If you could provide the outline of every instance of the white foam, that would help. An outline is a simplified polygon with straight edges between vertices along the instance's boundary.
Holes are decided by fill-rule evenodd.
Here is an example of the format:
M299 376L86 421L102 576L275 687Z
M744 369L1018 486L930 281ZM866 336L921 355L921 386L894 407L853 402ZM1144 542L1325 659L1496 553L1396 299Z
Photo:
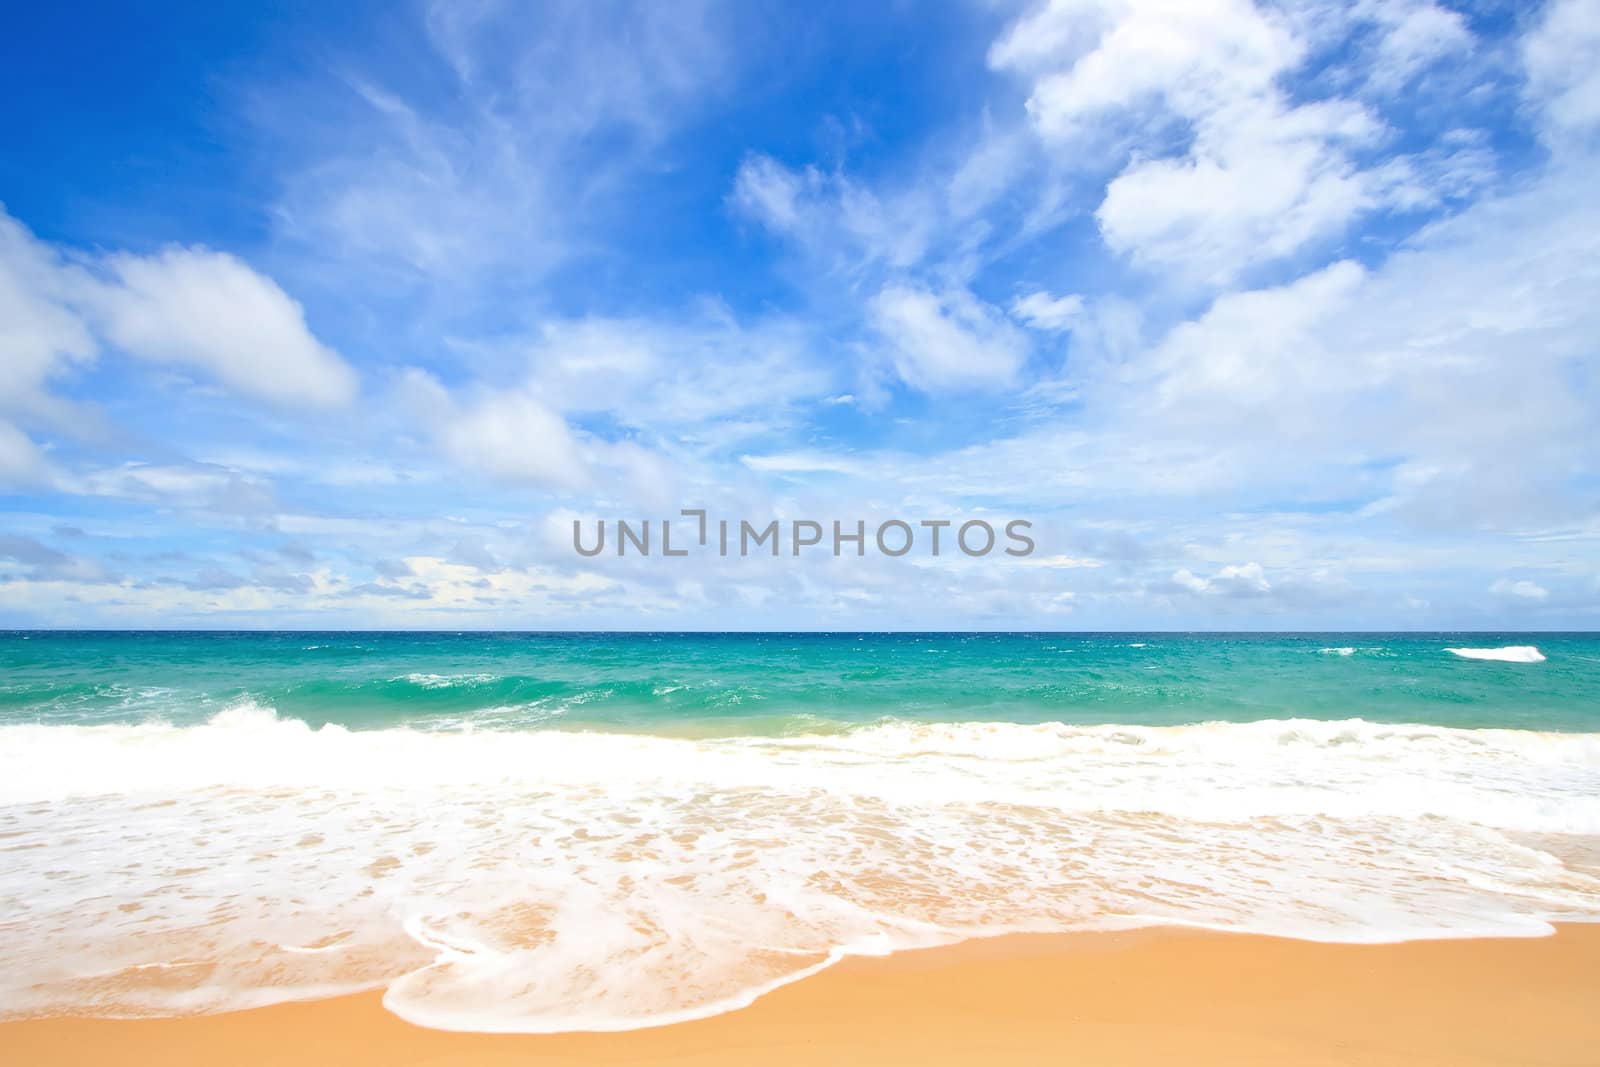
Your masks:
M0 1006L13 1015L60 1011L131 1014L211 1011L382 985L389 1009L418 1024L471 1030L617 1029L727 1011L843 957L1020 930L1073 930L1173 923L1339 941L1545 933L1553 920L1600 918L1600 879L1583 863L1600 837L1600 736L1298 720L1174 727L884 723L843 733L697 740L556 731L319 730L245 703L200 726L0 726L0 912L23 917L0 943Z
M431 689L469 687L486 684L499 680L497 675L485 673L443 675L431 673L414 672L391 680L398 681L405 681L423 688Z
M1352 656L1356 651L1354 647L1346 646L1342 647L1327 647L1319 649L1319 653L1324 654L1331 654L1343 657Z
M1533 663L1544 662L1547 658L1534 646L1507 646L1496 648L1446 648L1445 651L1466 659L1495 661L1517 663Z

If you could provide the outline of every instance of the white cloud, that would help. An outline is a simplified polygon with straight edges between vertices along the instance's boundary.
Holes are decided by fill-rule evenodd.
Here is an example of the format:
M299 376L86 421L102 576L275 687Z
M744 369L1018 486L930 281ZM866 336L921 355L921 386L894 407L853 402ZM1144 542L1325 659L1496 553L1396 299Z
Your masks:
M1396 86L1417 70L1468 42L1461 18L1425 2L1371 2L1348 12L1257 6L1244 0L1054 0L1013 25L990 51L990 65L1024 75L1030 82L1027 110L1039 135L1082 171L1120 165L1095 215L1109 248L1149 267L1168 268L1205 283L1225 284L1253 265L1279 260L1341 232L1353 219L1400 196L1416 200L1417 167L1409 184L1397 187L1392 173L1358 163L1358 154L1386 135L1385 123L1354 98L1292 102L1282 84L1313 53L1311 37L1335 21L1347 35L1354 21L1378 26L1377 65Z
M1055 141L1080 143L1104 136L1103 123L1128 108L1164 105L1187 119L1204 118L1246 99L1270 95L1275 78L1302 58L1303 45L1282 22L1271 19L1246 0L1140 0L1131 3L1096 0L1053 0L1016 23L990 50L990 64L997 68L1023 71L1036 76L1027 108L1040 133Z
M25 485L45 480L48 464L44 455L31 439L8 421L0 420L0 486Z
M525 333L484 344L458 343L459 352L484 364L504 368L500 374L446 389L434 375L413 368L400 375L395 396L432 443L456 468L500 481L626 498L637 503L661 500L687 481L717 484L716 464L731 460L749 439L769 440L799 422L808 404L824 403L837 386L836 374L818 360L809 329L782 318L741 323L718 304L704 304L697 313L672 320L608 318L551 319Z
M745 455L740 457L741 463L751 470L782 474L811 473L831 473L853 475L861 475L864 470L863 466L845 457L813 452L791 452L765 455Z
M1244 407L1285 427L1316 414L1303 408L1305 399L1322 399L1368 383L1359 367L1327 360L1318 331L1332 315L1342 310L1366 275L1359 265L1344 260L1282 287L1223 295L1199 318L1176 327L1153 353L1148 366L1156 375L1155 398L1178 418L1209 418L1230 423Z
M104 263L116 283L95 289L89 303L107 337L128 353L151 361L176 363L200 369L237 392L281 404L335 407L353 399L357 385L355 373L338 355L317 340L307 328L301 306L274 283L231 255L200 248L171 248L150 257L114 254Z
M1600 0L1550 0L1539 23L1522 40L1522 56L1527 75L1527 95L1543 113L1547 139L1559 147L1564 136L1586 132L1600 123Z
M1493 595L1518 599L1541 601L1550 597L1547 589L1529 580L1517 580L1499 579L1492 584L1489 590Z
M1075 293L1056 297L1044 291L1035 291L1018 298L1011 306L1011 313L1037 329L1055 331L1067 329L1082 316L1084 308L1083 298Z
M1342 229L1354 216L1374 205L1376 189L1371 176L1357 170L1345 148L1372 140L1379 128L1357 104L1309 104L1286 110L1274 101L1253 102L1207 115L1188 157L1157 159L1132 165L1109 184L1096 216L1109 247L1147 265L1175 267L1204 281L1223 284L1251 265L1283 258Z
M903 190L879 193L838 174L826 174L812 166L796 172L766 155L751 155L741 165L729 200L737 210L795 243L832 273L854 274L870 268L899 269L915 266L928 254L940 214L938 201L931 191L915 184Z
M1246 564L1224 566L1209 578L1197 576L1187 569L1180 569L1172 575L1171 581L1177 587L1196 594L1240 598L1268 596L1273 590L1260 563L1251 562Z
M808 327L783 319L741 323L719 306L711 305L675 321L599 318L548 321L537 330L522 353L529 366L529 382L545 402L563 413L605 413L629 429L726 440L745 431L744 420L755 419L769 430L781 425L797 405L823 397L834 383L832 374L816 360Z
M582 446L563 418L526 389L480 389L464 400L456 398L428 373L410 368L399 379L399 397L431 433L452 461L468 472L497 480L573 489L587 485L592 475Z
M83 495L119 498L169 505L173 504L226 515L260 517L273 515L278 507L271 482L250 473L209 464L150 463L129 461L119 464L61 476L56 483L60 491Z
M1095 558L1075 557L1064 555L1054 555L1046 557L1032 557L1019 560L1017 565L1021 566L1051 569L1064 569L1097 568L1103 566L1103 561Z
M916 388L931 391L963 387L1005 385L1014 381L1028 354L1026 341L1019 331L988 305L962 291L947 291L941 294L905 286L890 286L881 291L871 303L872 324L889 343L891 361L902 380Z
M301 307L271 280L231 255L202 248L171 248L147 258L124 253L68 258L0 210L0 366L0 410L25 410L37 417L59 416L60 402L45 390L49 380L95 357L103 340L136 357L197 368L236 392L282 404L331 407L353 399L357 380L353 369L309 332Z
M802 197L809 195L809 188L821 182L815 170L800 176L768 156L756 155L744 159L736 175L732 198L735 205L777 232L794 233L802 223Z
M72 364L88 362L96 353L95 341L79 316L67 304L68 291L74 282L72 271L53 248L35 238L0 206L0 411L36 406L48 380L66 371Z
M452 457L463 466L501 479L581 487L587 480L587 470L578 443L562 418L528 394L508 393L489 394L463 410L445 426L441 440Z
M1587 169L1574 166L1539 175L1514 192L1485 200L1416 234L1402 251L1370 269L1343 260L1285 284L1219 297L1206 311L1152 344L1132 340L1087 370L1074 353L1066 366L1076 388L1070 417L1048 411L987 441L922 457L859 447L837 457L871 482L927 497L1028 501L1080 508L1109 517L1158 521L1193 511L1213 533L1238 525L1228 509L1314 507L1328 529L1346 522L1413 548L1416 538L1494 529L1508 535L1555 528L1594 531L1597 516L1592 493L1600 399L1595 383L1600 327L1600 213ZM1275 569L1280 562L1253 548L1249 557ZM1438 611L1450 611L1443 592L1428 597ZM1337 547L1323 556L1332 565L1346 557ZM839 466L813 454L817 469ZM1476 556L1451 565L1486 565Z
M1462 15L1428 0L1366 0L1351 7L1351 16L1371 20L1380 30L1370 77L1376 88L1385 91L1396 91L1415 75L1443 58L1471 49L1473 38Z

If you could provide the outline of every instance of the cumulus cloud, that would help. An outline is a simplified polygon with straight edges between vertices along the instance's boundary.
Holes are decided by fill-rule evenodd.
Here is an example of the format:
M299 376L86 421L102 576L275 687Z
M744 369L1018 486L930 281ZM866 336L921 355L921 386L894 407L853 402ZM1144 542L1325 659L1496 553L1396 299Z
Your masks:
M1333 16L1257 6L1245 0L1105 2L1101 0L1054 0L1015 23L990 50L990 65L1025 77L1030 85L1027 111L1040 137L1083 167L1120 166L1095 214L1108 246L1147 266L1174 269L1207 283L1228 283L1251 265L1279 260L1342 231L1355 217L1418 192L1394 180L1394 172L1363 165L1359 155L1386 135L1386 124L1355 97L1293 101L1282 81L1310 59L1317 22ZM1379 67L1399 79L1469 42L1460 18L1429 4L1369 3L1348 15L1379 26Z
M1374 204L1374 182L1353 165L1346 149L1372 141L1379 129L1373 120L1353 104L1307 105L1285 111L1275 102L1246 105L1233 114L1209 114L1189 157L1151 160L1131 166L1109 184L1096 216L1109 247L1146 264L1179 267L1210 283L1228 282L1252 264L1283 258L1343 228L1354 216Z
M114 283L93 288L88 303L107 337L123 350L140 358L195 367L239 393L281 404L335 407L351 401L356 391L356 374L340 357L310 334L301 306L273 282L231 255L200 248L171 248L150 257L114 254L104 261Z
M104 342L133 357L193 367L239 394L287 405L336 406L352 399L357 376L346 362L309 332L301 307L275 283L233 256L203 248L172 248L148 257L119 253L102 255L70 254L34 237L19 223L0 210L0 375L0 410L23 411L36 418L59 417L61 405L46 386L94 358Z

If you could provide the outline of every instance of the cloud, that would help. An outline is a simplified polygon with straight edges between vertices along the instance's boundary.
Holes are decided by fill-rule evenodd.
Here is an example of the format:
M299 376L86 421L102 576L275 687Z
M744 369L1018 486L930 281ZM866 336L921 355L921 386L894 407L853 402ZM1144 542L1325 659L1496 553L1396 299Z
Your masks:
M1023 566L1056 569L1097 568L1104 565L1104 561L1098 559L1082 557L1073 557L1065 555L1054 555L1049 557L1035 558L1031 557L1019 561L1019 565Z
M0 534L0 561L7 561L23 566L22 579L28 581L45 581L60 580L97 583L112 580L99 564L91 560L72 557L29 537Z
M1178 419L1234 420L1242 408L1273 421L1277 430L1292 432L1315 412L1306 411L1304 403L1371 383L1358 365L1323 358L1321 330L1335 313L1343 311L1366 275L1361 266L1343 260L1281 287L1221 295L1201 317L1175 327L1152 354L1150 364L1156 376L1154 398Z
M1241 598L1269 596L1273 588L1260 564L1252 562L1247 564L1225 566L1208 578L1197 576L1187 569L1180 569L1172 575L1171 582L1174 587L1194 594Z
M452 458L463 467L504 480L580 488L589 482L589 470L578 441L562 418L528 393L505 392L483 395L448 418L442 430L442 442Z
M1296 102L1283 84L1313 56L1313 39L1332 20L1348 35L1357 21L1378 26L1377 64L1395 82L1470 41L1460 18L1426 3L1367 3L1346 16L1259 7L1243 0L1101 2L1097 0L1053 0L1015 23L989 50L990 66L1024 76L1030 86L1026 110L1041 139L1083 171L1120 166L1095 214L1108 247L1138 263L1211 284L1226 284L1253 266L1283 259L1339 233L1355 218L1405 197L1417 198L1415 169L1411 185L1395 182L1393 171L1363 165L1359 156L1387 135L1386 124L1357 99L1337 96Z
M27 565L51 568L61 566L69 562L69 557L31 538L6 535L0 535L0 557Z
M115 283L93 289L89 304L106 336L123 350L140 358L198 368L239 393L281 404L336 408L354 399L357 383L355 373L338 355L315 339L306 325L302 308L277 285L231 255L202 248L170 248L149 258L115 253L103 262Z
M89 330L68 304L68 295L78 281L57 251L35 237L0 206L0 357L0 410L12 410L37 404L47 381L66 372L72 365L88 363L96 354L96 344Z
M1355 18L1371 20L1379 29L1369 76L1376 89L1389 92L1400 89L1417 74L1443 59L1469 50L1473 44L1473 37L1462 15L1428 0L1368 0L1351 6L1350 14Z
M939 200L929 188L916 184L900 190L873 190L837 173L826 173L814 167L792 170L770 156L755 154L745 157L735 177L730 202L735 209L793 242L830 272L854 276L870 270L902 270L919 264L928 254L942 215Z
M1492 595L1525 600L1543 601L1549 597L1549 590L1529 580L1515 580L1501 579L1494 582L1489 589Z
M1243 0L1100 2L1096 0L1053 0L1015 23L990 49L989 62L996 69L1020 71L1035 77L1026 107L1035 125L1048 139L1069 142L1103 136L1102 124L1117 113L1136 105L1162 104L1190 119L1211 115L1243 99L1268 95L1276 78L1302 58L1304 46L1286 27ZM1158 120L1154 112L1143 121Z
M831 473L855 475L863 473L863 466L844 457L819 453L791 452L765 455L747 455L740 457L743 465L752 470L781 474L820 473Z
M1526 96L1541 112L1547 140L1560 150L1563 136L1586 133L1600 123L1600 0L1550 0L1535 28L1521 40L1521 53L1527 76Z
M1064 330L1080 319L1084 310L1083 297L1073 294L1055 297L1044 291L1036 291L1018 298L1011 306L1012 314L1035 328L1050 331Z
M1135 163L1110 183L1096 216L1109 247L1147 265L1176 267L1212 284L1228 282L1253 265L1286 257L1336 232L1376 202L1373 178L1354 167L1346 150L1372 141L1379 127L1355 104L1305 105L1286 111L1273 101L1240 106L1233 114L1209 114L1189 156Z
M18 416L35 421L64 422L64 407L49 391L49 385L92 361L97 351L95 340L77 313L67 303L68 291L78 282L75 273L53 248L38 240L0 205L0 486L38 485L48 480L50 465L43 451L15 420Z
M459 314L462 303L489 304L509 286L538 283L576 255L595 253L598 239L629 206L625 193L637 170L659 163L654 151L720 86L739 55L726 39L728 27L711 17L712 5L692 1L676 5L424 3L421 31L393 51L410 61L400 72L389 49L378 64L343 56L338 70L309 84L282 87L258 103L255 118L292 156L277 214L285 237L312 257L339 267L361 264L360 280L381 277L386 288L448 299L447 316ZM336 278L355 289L345 270L337 269Z
M741 322L712 301L674 318L551 318L522 333L485 344L462 343L462 352L504 368L501 374L447 389L434 374L413 368L399 375L394 397L456 468L496 480L569 492L617 493L634 500L656 500L687 480L720 481L715 464L733 461L750 441L769 441L801 422L808 405L829 403L839 375L819 361L811 329L784 317Z
M128 461L116 465L60 475L54 486L61 492L185 507L224 515L265 520L277 511L277 500L271 483L250 473L211 464L193 463L154 463Z
M725 445L749 432L769 433L789 420L796 409L825 395L835 382L828 366L820 365L810 327L781 317L742 322L713 302L674 318L660 320L595 317L547 320L518 345L527 364L529 385L553 407L569 415L603 413L622 427L654 434L690 435Z
M25 433L7 421L0 419L0 486L17 486L45 482L49 468L48 463L43 453Z
M870 305L873 325L889 344L889 359L902 380L915 388L930 391L976 386L995 387L1012 383L1029 355L1026 341L1021 333L994 309L966 292L953 290L940 293L904 286L890 286L879 292Z
M103 342L137 358L194 367L240 394L290 406L333 407L349 402L356 392L356 376L351 367L310 333L300 306L272 281L233 256L203 248L172 248L148 257L116 252L98 256L65 253L29 233L22 225L0 210L0 365L0 410L24 411L34 418L63 424L65 405L47 391L48 383L96 357ZM14 438L7 451L16 456L20 450Z

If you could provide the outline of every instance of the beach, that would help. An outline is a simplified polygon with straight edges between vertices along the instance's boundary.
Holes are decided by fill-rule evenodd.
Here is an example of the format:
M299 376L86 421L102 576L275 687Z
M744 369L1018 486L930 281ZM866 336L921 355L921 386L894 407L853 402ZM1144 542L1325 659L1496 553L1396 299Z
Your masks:
M769 994L747 1008L695 1022L614 1033L503 1035L446 1032L410 1026L384 1010L377 992L203 1017L147 1020L51 1019L0 1024L0 1058L19 1065L114 1064L354 1065L639 1064L705 1065L764 1064L1214 1064L1591 1064L1600 1038L1600 926L1572 923L1549 937L1426 941L1379 945L1340 945L1166 928L1097 934L1015 935L878 958L857 958Z
M1098 1041L1120 1026L1159 1043L1234 1011L1225 1031L1254 1040L1332 1042L1377 1010L1409 1048L1484 1024L1485 1011L1447 1025L1442 1007L1551 991L1528 1010L1557 1011L1600 921L1600 753L1591 634L1463 643L1459 635L419 635L18 634L0 642L0 1022L15 1041L109 1039L120 1049L219 1032L254 1049L242 1027L399 1041L405 1056L456 1034L517 1035L526 1047L629 1058L690 1041L671 1055L827 1040L870 1060L874 1041L955 1051L1031 1033L1029 1048ZM1554 1040L1569 1029L1554 1017L1537 1026ZM1322 991L1261 1008L1261 996ZM41 1019L121 1019L129 1023L39 1023Z

